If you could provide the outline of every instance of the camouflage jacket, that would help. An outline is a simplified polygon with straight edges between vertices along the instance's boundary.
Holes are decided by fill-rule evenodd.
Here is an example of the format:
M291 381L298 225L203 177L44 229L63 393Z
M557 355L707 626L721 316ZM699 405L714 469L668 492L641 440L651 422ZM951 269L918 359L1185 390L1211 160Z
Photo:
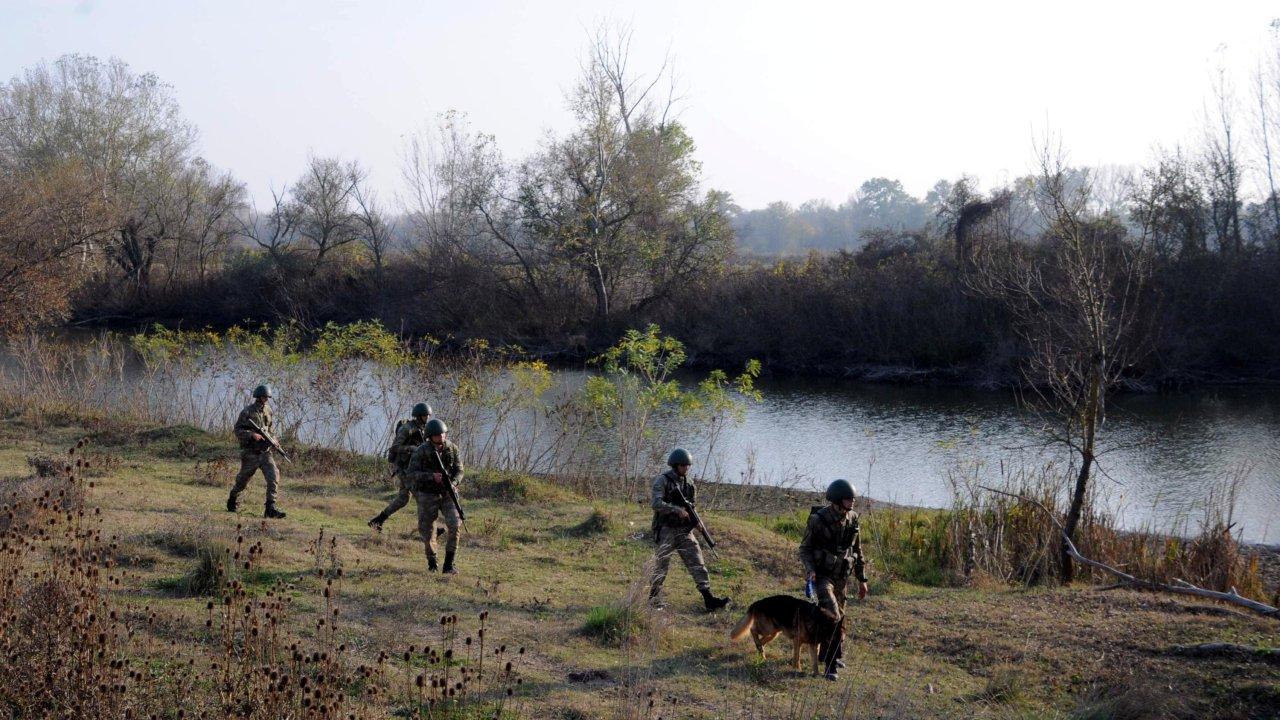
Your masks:
M464 473L463 465L458 447L446 439L442 448L437 452L435 446L429 441L422 443L413 451L405 471L406 478L419 490L427 492L444 493L443 485L434 482L433 474L438 472L445 476L455 487L462 481Z
M696 488L687 476L681 479L673 468L654 477L651 488L651 504L654 512L653 525L655 538L660 527L672 527L689 530L693 527L691 518L680 519L680 514L685 508L679 503L677 489L691 505L696 502Z
M250 423L254 423L269 433L274 433L272 414L269 404L260 406L256 401L251 403L241 411L233 428L234 433L242 449L247 450L260 450L270 445L265 442L254 442L253 435L259 431L253 429Z
M806 572L828 577L843 578L852 570L859 582L866 582L865 571L865 560L860 542L860 527L858 514L851 511L842 517L834 508L829 505L811 511L804 537L799 548L799 555Z
M407 468L408 463L415 449L426 441L425 430L425 421L420 422L416 419L409 419L398 424L394 441L389 449L388 458L403 471Z

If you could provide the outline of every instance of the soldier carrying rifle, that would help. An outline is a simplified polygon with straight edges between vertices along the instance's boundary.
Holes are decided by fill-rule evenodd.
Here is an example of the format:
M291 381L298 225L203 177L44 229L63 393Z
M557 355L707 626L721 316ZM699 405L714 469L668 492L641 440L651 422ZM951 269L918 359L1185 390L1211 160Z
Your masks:
M241 447L241 468L236 478L226 503L227 511L235 512L238 506L238 495L244 490L253 474L260 469L266 482L266 493L264 517L272 519L286 518L286 513L276 507L279 472L273 456L278 454L287 459L273 433L273 420L269 400L273 397L268 385L259 385L252 393L254 401L242 410L234 426L234 433Z
M671 555L678 552L703 597L705 609L709 612L725 607L731 600L726 597L717 597L711 593L709 578L699 541L694 535L695 530L702 534L710 547L715 547L694 508L696 489L687 474L693 462L690 453L682 448L676 448L668 456L668 470L654 477L651 490L651 503L654 513L652 530L657 544L650 594L650 604L661 607L660 593L668 571Z

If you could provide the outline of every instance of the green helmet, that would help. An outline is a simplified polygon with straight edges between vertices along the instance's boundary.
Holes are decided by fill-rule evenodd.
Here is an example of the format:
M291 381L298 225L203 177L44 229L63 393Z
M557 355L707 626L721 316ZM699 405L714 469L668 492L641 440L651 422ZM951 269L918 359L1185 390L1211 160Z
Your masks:
M252 397L256 398L260 398L264 397L269 398L273 397L272 391L268 385L263 384L256 387L252 393Z
M419 402L413 407L411 415L414 417L432 416L432 409L427 403Z
M854 499L858 496L856 490L850 482L844 479L837 479L830 483L825 494L826 499L831 502L837 502L846 499Z
M667 464L673 467L680 465L693 465L692 455L686 450L682 448L676 448L670 452L667 460Z
M441 435L449 431L445 422L438 418L433 418L427 422L424 432L429 437L437 435Z

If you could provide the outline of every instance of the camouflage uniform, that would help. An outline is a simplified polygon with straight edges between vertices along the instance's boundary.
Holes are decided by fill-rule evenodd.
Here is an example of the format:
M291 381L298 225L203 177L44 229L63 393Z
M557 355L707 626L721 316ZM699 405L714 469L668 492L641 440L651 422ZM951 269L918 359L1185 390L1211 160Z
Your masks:
M694 534L695 529L691 518L680 519L680 512L684 511L677 499L677 488L691 504L695 502L696 488L687 477L681 478L673 468L654 477L651 490L651 503L654 513L652 528L657 545L651 588L651 597L657 595L665 580L669 567L671 555L678 552L699 590L705 594L710 592L710 582L700 544Z
M429 440L419 445L412 453L405 471L405 476L417 503L419 532L425 544L426 555L433 560L436 556L435 520L441 515L446 528L446 557L451 557L456 550L459 524L459 518L452 500L442 484L434 482L433 473L441 473L454 488L455 492L463 477L463 465L458 447L446 439L438 453L434 444Z
M378 516L383 521L402 508L408 503L412 490L411 484L407 478L407 467L415 449L426 441L424 431L426 419L415 417L398 425L395 438L388 452L392 467L397 470L399 485L397 494Z
M859 519L857 513L850 511L842 517L831 505L811 512L804 537L799 547L799 555L806 572L815 574L814 588L820 607L831 612L837 617L843 617L847 593L846 587L851 570L859 582L866 582L864 557L860 543Z
M273 432L272 414L269 405L253 402L242 410L234 426L234 433L241 447L241 468L236 477L231 493L233 498L244 490L255 471L260 469L266 482L266 506L273 509L277 500L278 482L278 469L269 443L265 441L255 441L252 436L257 432L250 424L251 422L269 433Z

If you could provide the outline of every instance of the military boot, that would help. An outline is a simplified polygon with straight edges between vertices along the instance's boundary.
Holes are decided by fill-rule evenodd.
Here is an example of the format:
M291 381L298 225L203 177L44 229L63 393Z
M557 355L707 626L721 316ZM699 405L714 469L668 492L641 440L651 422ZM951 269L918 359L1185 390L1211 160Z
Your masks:
M385 513L380 512L379 514L368 521L368 526L376 531L381 532L383 528L384 523L387 518Z
M454 564L455 552L446 552L442 570L442 574L458 574Z
M731 598L725 597L722 598L714 596L709 588L703 588L699 590L703 596L705 609L710 612L723 608L729 604Z
M228 512L235 512L238 507L238 498L236 492L232 491L229 495L225 505Z
M264 517L270 519L282 519L286 517L286 513L280 510L273 504L270 504L265 507L264 513Z
M439 568L437 558L434 554L427 554L427 568L429 572L437 572Z
M651 587L648 600L651 607L655 609L662 609L666 607L660 596L661 590L660 586L655 585Z

